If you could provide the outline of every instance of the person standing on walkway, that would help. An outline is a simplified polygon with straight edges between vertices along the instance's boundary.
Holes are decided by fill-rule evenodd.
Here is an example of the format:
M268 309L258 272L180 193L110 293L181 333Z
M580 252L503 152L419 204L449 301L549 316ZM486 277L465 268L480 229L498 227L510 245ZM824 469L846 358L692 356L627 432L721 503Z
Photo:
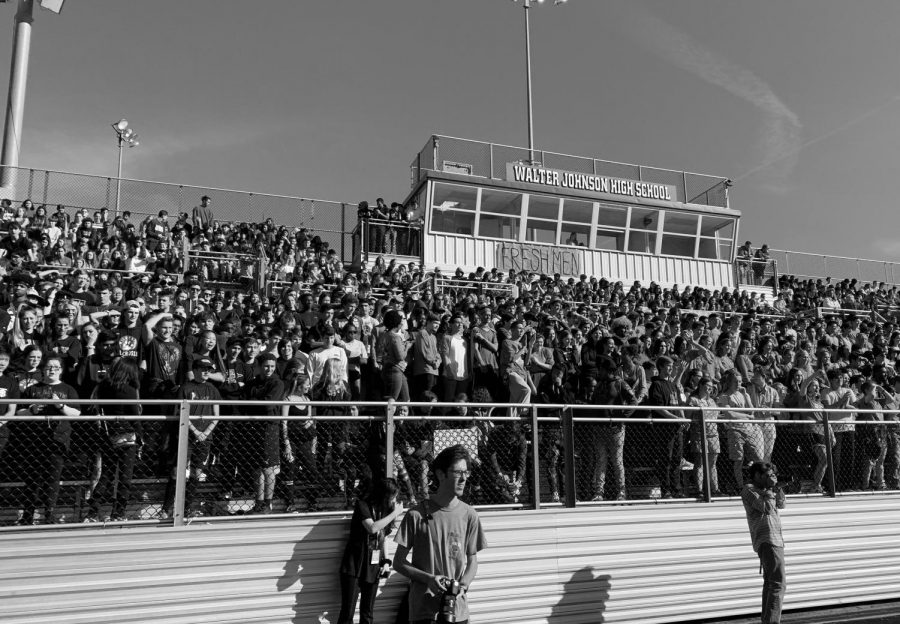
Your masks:
M446 448L435 458L432 467L438 488L431 496L408 511L395 538L397 548L393 561L395 570L411 580L409 598L409 624L429 624L434 621L450 621L465 624L469 621L467 594L478 568L477 553L488 546L481 523L475 510L460 500L469 477L471 464L468 450L459 445ZM449 592L457 598L449 602L453 612L443 619L438 616L447 605L444 595Z
M760 560L760 565L764 578L762 598L761 624L780 624L782 608L786 585L784 550L781 522L778 510L785 507L785 494L779 486L774 467L771 463L754 462L749 469L750 482L745 485L742 492L742 498L750 531L753 548Z

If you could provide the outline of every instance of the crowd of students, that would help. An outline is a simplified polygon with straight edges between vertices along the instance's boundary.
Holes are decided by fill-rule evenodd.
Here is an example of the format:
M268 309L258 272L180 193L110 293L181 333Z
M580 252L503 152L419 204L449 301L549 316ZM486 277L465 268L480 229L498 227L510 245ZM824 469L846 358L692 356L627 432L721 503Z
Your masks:
M47 223L24 207L10 212L0 258L0 396L13 402L0 417L0 466L4 482L24 483L15 503L24 510L20 523L57 520L60 476L65 469L88 480L84 518L124 519L135 496L130 483L138 472L170 480L160 502L160 516L172 514L177 430L168 423L123 420L97 425L95 408L65 402L80 397L284 401L284 405L197 406L192 413L187 511L201 514L197 494L204 479L217 487L216 497L227 500L242 490L255 501L252 512L269 513L282 498L286 510L313 511L336 504L345 509L365 485L386 470L384 421L317 420L320 416L358 415L359 408L309 402L410 401L454 403L452 408L397 407L397 415L432 416L435 420L398 420L393 463L406 502L424 498L429 488L429 463L447 440L470 443L475 460L468 492L473 503L523 503L538 494L527 469L532 452L539 452L545 500L558 501L565 490L564 437L560 424L542 421L534 450L529 422L466 420L458 417L498 415L491 402L581 405L579 416L645 417L631 405L651 405L655 426L624 422L576 423L573 445L579 500L627 499L629 468L649 467L664 498L688 495L708 479L714 494L738 492L747 461L775 461L798 490L823 491L834 481L838 489L898 488L900 433L896 426L900 330L891 311L898 302L897 288L879 284L781 277L775 301L744 292L609 281L599 277L503 273L494 269L458 270L435 291L425 266L377 260L371 267L349 268L314 233L271 224L216 222L206 197L195 210L171 222L165 210L136 227L102 209L92 218L60 208ZM239 281L239 290L226 288L221 258L179 274L180 236L195 248L249 255L262 248L279 267L292 266L289 283L279 294L268 296ZM769 422L801 406L816 411L792 415L813 423L776 427ZM60 247L72 263L47 268L41 249ZM74 421L16 421L23 414L76 416ZM103 413L140 415L138 406L126 403ZM113 270L112 250L126 251L125 269ZM246 415L247 421L217 421L221 414ZM561 419L564 410L547 407L539 413ZM26 407L32 399L54 399L55 403ZM700 415L732 422L701 424ZM150 261L142 267L131 262L145 253ZM703 475L704 439L710 475ZM741 412L746 407L769 408L769 412Z

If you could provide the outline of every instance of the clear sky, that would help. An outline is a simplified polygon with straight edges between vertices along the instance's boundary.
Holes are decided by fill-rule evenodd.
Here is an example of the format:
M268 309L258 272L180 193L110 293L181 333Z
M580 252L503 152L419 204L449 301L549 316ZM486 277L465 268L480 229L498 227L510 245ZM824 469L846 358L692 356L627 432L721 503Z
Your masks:
M409 187L408 165L432 133L526 146L523 9L508 0L68 0L61 15L36 9L21 165L115 176L117 153L111 124L125 115L141 136L141 146L127 153L124 176L351 202L403 198ZM561 152L734 178L732 206L743 212L741 238L783 249L900 260L900 213L895 206L900 187L900 36L900 2L893 0L573 0L556 8L551 0L531 11L536 146ZM14 3L0 4L0 52L11 53ZM0 62L0 86L7 88L9 61Z

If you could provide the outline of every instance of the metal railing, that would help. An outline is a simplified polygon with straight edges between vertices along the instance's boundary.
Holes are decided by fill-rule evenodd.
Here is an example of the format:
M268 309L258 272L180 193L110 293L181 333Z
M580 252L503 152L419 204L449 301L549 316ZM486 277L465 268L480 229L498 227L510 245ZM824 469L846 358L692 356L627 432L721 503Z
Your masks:
M846 257L827 254L821 254L775 249L770 249L769 253L779 264L782 275L790 275L800 278L854 278L862 282L883 282L890 285L898 285L900 278L900 264L891 261Z
M471 280L463 278L440 276L433 276L433 291L445 293L455 297L459 297L469 294L488 294L493 296L502 295L509 298L516 292L516 287L512 284L507 283L489 282L478 280Z
M588 157L570 155L544 150L534 150L535 156L543 167L675 186L677 190L677 201L719 207L728 207L728 189L731 183L727 178L604 160ZM411 182L414 187L428 170L457 172L464 171L474 176L498 180L506 180L506 164L511 163L529 162L532 157L528 148L512 146L440 135L433 135L411 163Z
M735 278L735 282L738 287L750 286L755 287L764 287L771 288L773 293L777 293L778 275L777 263L774 259L762 260L756 259L738 258L733 262Z
M780 467L780 480L789 496L900 491L900 424L897 411L790 409L790 420L774 420L780 408L746 408L742 418L728 419L723 408L684 408L684 419L656 418L654 406L567 404L490 404L362 402L141 401L142 416L105 416L104 407L119 401L66 400L88 413L75 417L55 415L37 406L57 404L40 400L4 423L8 436L0 436L0 518L21 528L47 523L54 528L86 524L161 523L179 526L190 522L285 513L347 513L372 480L387 474L398 479L401 500L408 506L429 495L434 484L429 464L442 449L455 443L468 448L472 460L465 498L476 506L506 509L696 501L739 495L749 461L772 461Z
M333 248L338 250L343 260L350 261L350 233L356 222L356 206L341 202L201 186L129 179L122 178L121 182L120 209L135 214L157 215L160 210L167 210L171 216L184 212L190 214L193 207L199 204L201 196L208 195L212 198L211 208L216 220L242 222L261 223L270 218L280 225L291 227L305 227L313 231ZM17 203L29 198L36 204L75 206L87 208L91 213L104 207L113 209L116 204L117 178L28 168L7 168L13 171L13 186L4 190L6 197Z

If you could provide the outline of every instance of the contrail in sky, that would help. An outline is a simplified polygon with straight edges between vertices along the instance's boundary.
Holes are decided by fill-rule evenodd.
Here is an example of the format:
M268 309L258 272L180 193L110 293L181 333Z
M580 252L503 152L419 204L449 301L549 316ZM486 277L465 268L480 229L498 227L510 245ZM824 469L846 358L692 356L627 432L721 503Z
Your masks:
M735 182L747 178L755 173L768 167L778 161L789 156L794 156L800 151L814 144L829 138L873 116L889 106L900 101L900 95L896 95L889 100L855 117L843 124L816 137L806 141L797 146L792 152L774 157L770 160L766 161L733 179Z
M760 141L764 161L769 163L784 161L783 175L788 173L793 165L800 141L801 126L798 116L777 96L769 85L751 71L736 64L719 54L706 48L700 43L638 5L631 4L623 20L623 27L636 41L674 65L696 76L704 81L719 87L760 109L765 115L764 127Z

